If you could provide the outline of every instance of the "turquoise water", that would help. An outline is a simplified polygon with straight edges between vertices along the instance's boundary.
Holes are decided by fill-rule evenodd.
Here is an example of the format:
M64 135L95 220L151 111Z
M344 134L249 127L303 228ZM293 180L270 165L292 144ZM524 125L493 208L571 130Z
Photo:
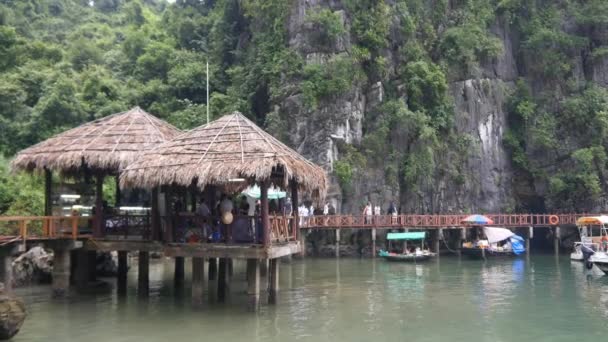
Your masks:
M401 264L369 259L309 259L281 264L279 304L275 306L263 305L259 313L246 312L244 264L236 264L228 303L207 302L203 309L192 308L189 301L188 274L185 289L177 292L172 285L172 264L167 261L151 265L151 298L139 301L136 296L136 267L129 272L130 288L127 298L119 298L113 293L74 296L70 299L52 300L48 287L34 287L17 291L27 302L29 317L15 341L69 341L78 339L88 341L195 341L402 341L410 339L417 341L602 341L608 337L608 277L586 272L581 264L570 262L566 256L531 256L529 260L524 259L485 262L447 257L424 264Z

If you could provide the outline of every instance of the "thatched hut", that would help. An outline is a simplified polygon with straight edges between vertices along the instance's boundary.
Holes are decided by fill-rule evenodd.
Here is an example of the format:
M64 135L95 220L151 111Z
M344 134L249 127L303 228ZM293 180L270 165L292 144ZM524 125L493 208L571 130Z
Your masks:
M297 190L302 189L322 198L326 193L327 179L325 171L267 133L239 112L234 112L208 124L196 128L177 137L172 140L142 154L141 158L122 171L120 178L121 187L153 188L165 185L176 185L185 187L194 186L203 189L209 185L234 190L250 184L259 184L262 191L262 219L264 227L268 227L268 212L267 189L271 182L282 188L292 187L292 204L297 208Z
M120 170L136 160L141 153L147 151L160 144L168 141L181 133L178 129L148 113L137 106L128 111L114 114L82 125L59 134L19 152L11 163L12 171L44 172L46 180L45 199L45 215L51 215L51 186L52 172L57 172L63 175L78 177L86 174L95 175L97 179L96 190L96 207L100 209L102 200L101 195L104 176L113 175L118 176ZM96 222L97 234L101 231L100 222Z

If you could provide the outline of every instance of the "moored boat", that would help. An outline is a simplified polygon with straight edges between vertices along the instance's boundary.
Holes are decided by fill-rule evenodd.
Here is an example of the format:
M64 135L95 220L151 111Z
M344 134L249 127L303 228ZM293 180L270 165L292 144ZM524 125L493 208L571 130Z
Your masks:
M524 242L523 238L515 234L511 231L505 228L491 227L483 227L483 229L486 239L479 240L474 243L470 242L463 243L461 250L462 254L475 259L483 259L499 257L512 257L520 255L525 252Z
M421 242L420 247L416 247L414 251L408 251L406 247L402 253L398 253L382 250L379 251L378 255L388 261L409 262L420 262L428 260L436 255L436 254L424 249L424 240L427 232L406 232L404 233L388 233L387 236L389 243L393 241L413 241L420 240Z

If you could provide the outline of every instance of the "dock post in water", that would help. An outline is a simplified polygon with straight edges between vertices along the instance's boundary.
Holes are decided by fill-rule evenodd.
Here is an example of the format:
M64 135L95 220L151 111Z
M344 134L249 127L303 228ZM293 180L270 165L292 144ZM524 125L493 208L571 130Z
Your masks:
M149 252L145 251L139 251L138 258L138 295L141 297L147 297L149 294Z
M127 251L118 251L118 258L117 281L117 293L120 295L126 295L127 291L127 271L128 273Z
M12 293L13 281L12 258L10 251L3 251L1 255L2 259L0 263L0 276L2 281L4 285L4 292L8 294Z
M435 249L436 257L439 258L440 254L440 244L443 239L443 228L442 230L441 228L437 230L435 242Z
M70 277L70 253L68 249L59 248L54 250L53 266L52 277L52 289L54 297L62 297L67 295L68 293Z
M268 280L269 286L269 304L275 304L277 303L279 287L279 258L270 259L269 264L269 276Z
M204 272L205 274L204 265L204 259L200 257L192 257L192 301L193 305L197 306L201 306L203 303L204 281Z
M209 262L208 279L209 281L214 280L216 279L217 271L217 258L209 258Z
M527 235L525 240L526 246L525 244L526 251L526 255L529 256L530 254L530 241L533 237L533 228L531 225L528 229Z
M554 229L554 249L555 255L559 255L559 248L561 235L560 228L559 226L555 226Z
M183 257L175 257L174 276L174 284L175 288L177 288L182 287L184 283L185 267L185 258Z
M371 233L372 251L372 257L375 258L376 256L376 228L372 228Z
M248 309L251 311L256 311L259 309L260 291L260 282L259 261L256 259L247 259L247 274L248 286L247 290L248 298Z
M340 257L340 229L338 228L336 228L335 233L336 242L335 243L335 255L336 257Z
M298 240L299 238L301 248L300 257L305 257L306 255L306 235L304 231L299 231L298 234Z
M267 277L268 273L268 268L269 260L267 259L261 259L259 260L260 266L260 276L263 277Z
M74 258L73 262L75 265L75 272L74 277L76 287L79 292L86 289L89 282L89 276L90 268L96 269L95 263L91 264L91 260L90 256L89 251L83 249L73 250L71 257Z
M220 258L218 268L218 290L217 288L218 299L220 302L225 301L226 295L229 291L228 286L229 286L228 281L227 258Z

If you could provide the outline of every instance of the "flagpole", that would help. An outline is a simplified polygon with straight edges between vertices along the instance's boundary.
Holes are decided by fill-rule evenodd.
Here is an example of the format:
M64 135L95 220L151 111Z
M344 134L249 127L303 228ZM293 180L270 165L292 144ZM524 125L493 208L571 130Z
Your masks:
M206 107L207 125L209 122L209 64L207 59L206 68Z

